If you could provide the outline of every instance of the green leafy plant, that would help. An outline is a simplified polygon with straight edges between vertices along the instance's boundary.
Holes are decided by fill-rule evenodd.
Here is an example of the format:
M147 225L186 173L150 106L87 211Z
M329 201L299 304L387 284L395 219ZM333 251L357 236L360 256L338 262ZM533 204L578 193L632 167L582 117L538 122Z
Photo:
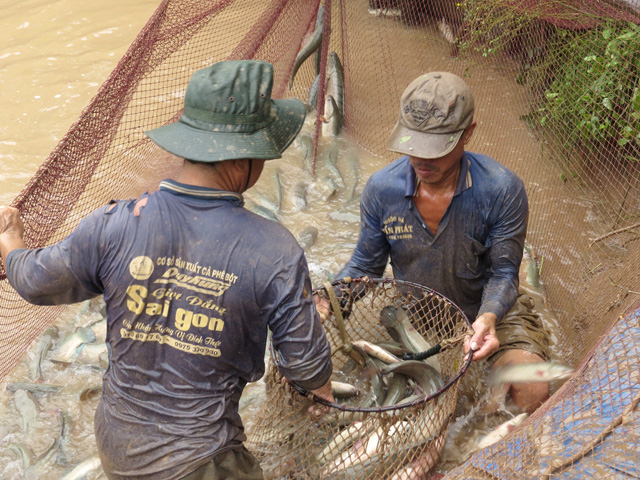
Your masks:
M640 26L633 24L616 24L611 22L600 28L591 30L569 39L555 55L558 59L553 81L545 92L546 101L539 106L535 115L541 127L552 130L556 138L561 138L564 146L571 148L578 147L589 151L634 161L640 160Z

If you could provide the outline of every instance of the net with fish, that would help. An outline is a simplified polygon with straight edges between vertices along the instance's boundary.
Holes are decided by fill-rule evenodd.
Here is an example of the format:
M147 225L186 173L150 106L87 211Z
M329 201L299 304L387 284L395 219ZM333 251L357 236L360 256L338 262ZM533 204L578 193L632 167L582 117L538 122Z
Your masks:
M247 430L247 447L259 456L266 478L279 478L283 475L299 478L363 479L368 478L402 478L412 471L428 472L438 460L443 447L448 427L456 409L458 384L471 361L463 352L463 339L471 324L460 309L440 294L423 286L391 279L365 279L338 281L315 291L335 305L334 312L324 324L332 349L335 404L316 399L327 411L315 419L307 411L312 402L291 386L283 388L283 379L276 368L278 355L274 352L267 375L266 408L258 413ZM429 357L415 359L415 354L425 354Z
M136 197L177 172L180 160L161 152L142 133L179 118L184 89L193 72L218 60L256 58L273 62L276 74L274 97L293 96L309 101L317 73L323 80L331 70L332 52L337 54L343 68L343 129L356 144L379 159L379 167L395 158L385 148L385 141L395 122L399 96L409 82L427 70L449 70L466 79L475 95L477 128L468 149L491 155L523 178L531 205L527 241L534 253L533 276L540 279L545 308L554 314L544 320L552 333L552 358L579 369L579 374L554 393L553 397L504 442L480 451L456 470L444 469L448 478L520 478L640 477L637 402L637 338L640 286L640 223L640 3L636 0L580 1L472 0L269 0L164 0L98 93L14 202L26 225L26 242L30 248L48 245L66 236L86 214L114 198ZM3 279L0 283L0 377L5 378L30 345L65 308L28 306ZM299 51L313 38L319 7L323 7L322 33L317 64L311 56L290 79ZM333 104L323 101L331 84L318 83L315 146L318 151L321 124L331 116ZM569 445L574 431L583 443L568 456L561 447ZM263 444L257 447L265 461L275 461ZM387 437L394 423L389 419L381 433ZM588 419L598 417L598 427L586 428ZM310 435L317 427L311 422L305 426ZM281 410L290 396L282 396Z

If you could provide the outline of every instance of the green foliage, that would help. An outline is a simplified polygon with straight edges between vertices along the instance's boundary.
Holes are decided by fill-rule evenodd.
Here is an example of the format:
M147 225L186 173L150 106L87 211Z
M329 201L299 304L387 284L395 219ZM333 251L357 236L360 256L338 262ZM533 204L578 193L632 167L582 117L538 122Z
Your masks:
M602 28L594 29L572 38L567 34L567 40L554 55L558 60L552 82L545 93L546 102L541 104L535 116L542 127L553 131L555 136L562 139L565 147L581 146L593 151L612 150L628 160L637 161L640 150L640 26L633 24L617 24L609 22Z

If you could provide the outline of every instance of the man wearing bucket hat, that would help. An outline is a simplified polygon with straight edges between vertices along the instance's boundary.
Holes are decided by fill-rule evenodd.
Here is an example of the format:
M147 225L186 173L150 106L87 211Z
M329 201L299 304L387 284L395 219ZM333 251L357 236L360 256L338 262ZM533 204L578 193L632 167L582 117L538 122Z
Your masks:
M0 207L0 253L5 260L9 282L26 300L38 304L74 303L103 294L107 306L109 364L104 377L103 393L95 415L95 432L104 471L109 479L263 479L258 462L244 447L245 434L237 406L245 385L262 377L268 329L271 333L279 370L292 384L332 402L330 375L332 371L330 348L312 300L310 279L304 253L288 230L243 208L242 193L256 183L266 160L279 158L301 128L306 111L299 99L272 100L273 66L263 61L228 61L194 72L185 93L184 112L178 122L146 132L158 146L185 159L179 178L161 182L159 190L130 201L114 201L90 214L67 238L44 249L28 250L22 240L23 228L16 208Z
M474 333L466 342L466 348L474 350L474 360L488 358L495 368L505 364L538 362L549 359L548 337L538 317L531 312L532 299L518 293L519 267L522 260L528 213L527 198L523 183L514 173L488 156L464 150L476 127L472 92L466 83L456 75L446 72L431 72L416 78L404 91L400 104L400 116L388 140L389 150L405 155L371 176L362 192L361 205L361 229L357 245L351 259L336 278L381 277L389 260L396 278L428 286L449 298L472 320ZM549 386L545 383L512 384L509 391L514 402L524 411L531 412L549 397ZM326 303L317 307L324 312Z

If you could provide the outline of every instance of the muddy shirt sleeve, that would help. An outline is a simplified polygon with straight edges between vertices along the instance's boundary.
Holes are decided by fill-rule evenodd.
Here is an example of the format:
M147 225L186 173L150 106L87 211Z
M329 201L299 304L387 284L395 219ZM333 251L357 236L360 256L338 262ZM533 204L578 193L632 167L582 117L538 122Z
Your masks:
M390 251L390 247L380 221L384 214L384 208L380 200L381 196L375 194L371 177L362 192L360 208L361 214L361 227L356 247L351 258L335 278L340 279L345 277L358 278L366 276L378 278L382 276L387 265Z
M492 227L490 231L488 242L489 246L488 257L490 266L488 281L483 291L482 303L478 315L488 312L494 313L500 321L513 306L518 296L519 270L522 259L528 219L528 201L523 182L518 178L514 176L509 186L503 190L500 197L494 202L496 211L492 215Z
M68 236L56 244L47 247L35 249L20 249L12 251L7 257L7 277L12 287L28 302L39 305L54 305L76 303L100 295L103 289L97 275L98 255L98 244L97 219L103 214L95 213L82 220L78 227Z
M278 304L269 324L272 334L272 342L278 358L278 369L283 376L304 390L311 390L323 386L330 378L332 371L330 345L324 331L313 300L310 280L306 261L301 251L296 263L291 267L289 276L270 283L270 290L278 291Z

